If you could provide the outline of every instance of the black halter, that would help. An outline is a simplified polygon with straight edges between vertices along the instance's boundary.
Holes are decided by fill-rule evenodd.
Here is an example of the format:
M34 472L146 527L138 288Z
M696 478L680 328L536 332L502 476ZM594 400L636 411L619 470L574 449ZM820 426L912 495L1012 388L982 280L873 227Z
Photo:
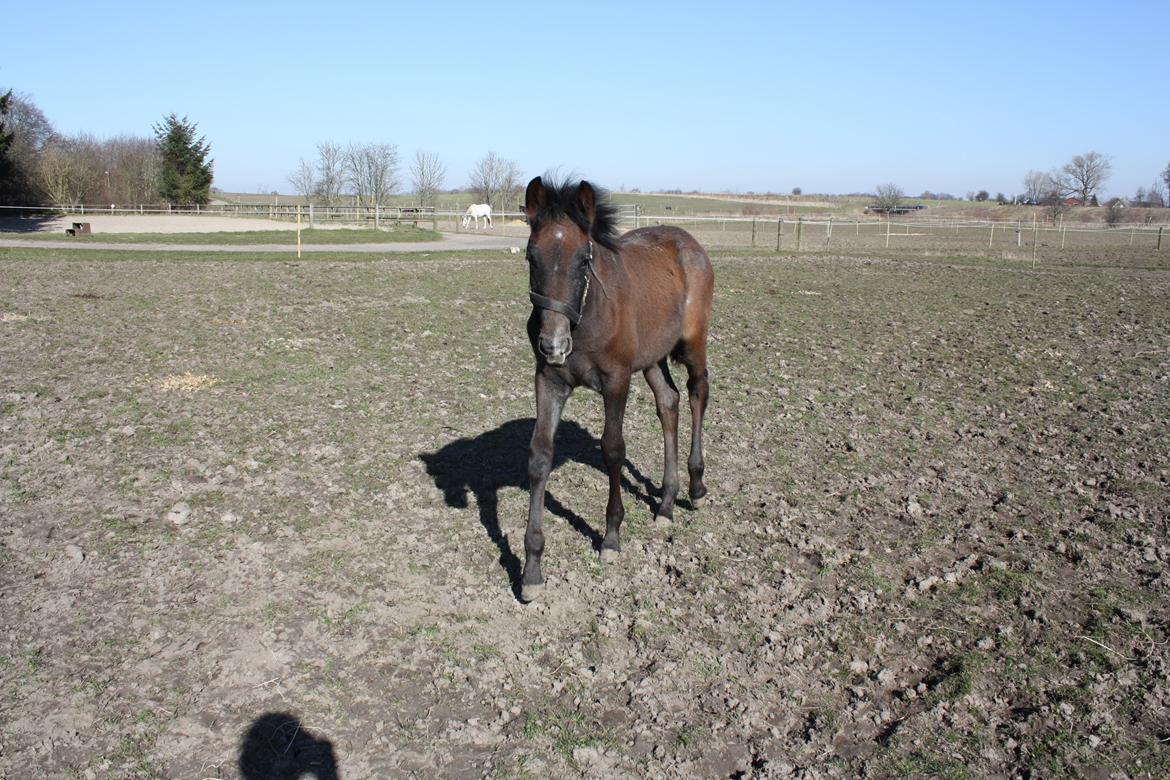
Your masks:
M585 259L587 268L584 277L584 286L581 298L576 308L568 304L545 296L530 290L529 296L533 304L537 307L557 312L567 317L574 327L580 322L589 290L590 283L589 279L590 273L597 279L592 263L593 255L593 245L590 241Z

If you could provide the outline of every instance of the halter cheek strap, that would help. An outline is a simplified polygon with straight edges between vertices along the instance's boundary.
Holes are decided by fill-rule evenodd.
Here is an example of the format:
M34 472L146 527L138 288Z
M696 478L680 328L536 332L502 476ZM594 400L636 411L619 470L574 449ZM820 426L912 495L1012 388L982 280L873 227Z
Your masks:
M581 312L564 303L530 291L529 296L534 305L540 308L546 309L560 313L567 317L574 326L580 322L582 316ZM584 298L581 305L584 307Z
M584 275L584 288L579 305L579 309L574 308L566 303L553 299L530 290L529 295L531 301L537 307L557 312L567 317L574 327L580 322L587 298L590 284L589 278L590 272L597 275L592 266L592 242L590 242L586 259L588 272Z

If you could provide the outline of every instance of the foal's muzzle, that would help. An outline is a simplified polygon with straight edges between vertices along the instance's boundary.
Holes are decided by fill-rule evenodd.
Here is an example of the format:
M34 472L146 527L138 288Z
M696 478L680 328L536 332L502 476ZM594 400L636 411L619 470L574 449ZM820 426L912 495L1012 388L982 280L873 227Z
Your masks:
M538 340L539 351L549 364L556 366L563 365L573 349L573 344L571 336L567 334L563 336L556 335L550 338L541 335Z

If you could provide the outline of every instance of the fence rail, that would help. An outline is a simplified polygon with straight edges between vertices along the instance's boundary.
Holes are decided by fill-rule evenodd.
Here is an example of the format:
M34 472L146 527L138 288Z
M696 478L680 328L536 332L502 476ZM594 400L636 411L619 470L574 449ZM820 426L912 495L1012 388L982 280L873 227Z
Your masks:
M723 248L772 248L780 250L907 248L989 252L1038 249L1069 251L1088 249L1131 248L1162 250L1168 224L1129 224L1053 223L1045 221L934 219L918 214L906 219L855 216L849 219L733 216L649 215L634 209L619 209L619 219L623 229L660 225L676 225L689 229L706 245ZM302 222L307 228L322 225L351 225L380 228L386 225L428 223L436 230L461 231L464 211L455 209L422 210L418 207L374 206L328 206L288 204L218 204L180 208L165 206L105 207L79 204L72 207L30 206L0 206L0 216L79 215L188 215L251 218ZM522 212L495 212L495 230L519 237L527 233Z
M75 204L71 206L0 206L0 217L32 218L45 215L70 216L186 215L248 218L295 222L299 219L308 228L320 225L348 225L380 228L384 224L430 224L435 229L460 230L465 210L427 208L414 206L360 206L352 205L336 206L285 204L216 204L175 207L166 205L150 204L131 206ZM497 212L492 214L495 220L522 220L521 212Z
M841 220L771 217L733 217L653 216L639 215L635 225L669 224L687 228L708 245L722 247L752 247L796 250L882 248L910 248L964 251L1031 250L1034 254L1038 249L1071 251L1080 249L1137 247L1160 251L1170 236L1167 224L1125 224L1114 226L1079 223L1066 224L1016 221L923 219L877 219L855 218Z

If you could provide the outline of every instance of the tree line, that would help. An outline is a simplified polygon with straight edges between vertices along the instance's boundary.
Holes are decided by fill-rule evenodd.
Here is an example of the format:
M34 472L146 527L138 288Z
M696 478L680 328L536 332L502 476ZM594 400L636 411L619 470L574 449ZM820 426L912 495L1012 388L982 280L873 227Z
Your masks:
M138 205L164 203L181 206L209 203L213 173L210 145L190 120L172 113L151 128L153 136L122 135L101 140L87 133L60 134L31 99L10 90L0 94L0 205L50 204L63 207L84 204ZM302 159L287 180L304 199L330 206L343 201L369 207L380 206L405 187L404 176L421 206L433 205L445 182L448 171L437 153L419 149L403 172L397 145L383 142L339 144L327 141L318 143L314 160ZM995 202L1048 206L1055 214L1073 205L1097 205L1099 192L1111 173L1110 158L1092 150L1047 173L1031 170L1023 177L1024 193L1009 198L998 192ZM496 210L506 210L517 202L522 178L518 164L491 151L475 163L465 187ZM1170 163L1147 188L1140 187L1130 200L1111 199L1110 206L1165 207L1170 201ZM873 204L880 209L895 210L906 196L895 183L879 185ZM968 200L985 201L993 199L986 190L968 193ZM950 194L923 192L922 199L953 199Z
M0 205L49 205L68 207L83 204L125 206L168 203L179 207L209 203L214 170L210 144L197 131L196 123L172 113L151 128L152 136L122 135L102 140L88 133L65 134L58 131L31 99L10 90L0 94ZM448 171L437 153L419 149L403 172L397 145L383 142L338 144L328 140L317 145L315 159L301 159L288 181L307 201L333 205L343 201L370 207L381 205L404 188L404 176L421 205L433 205L446 180ZM475 163L465 187L498 210L508 209L517 201L521 183L520 166L492 151Z
M356 202L359 206L372 207L381 205L404 188L403 176L408 176L410 190L420 206L433 206L446 181L447 169L437 153L419 149L410 161L406 171L402 170L397 145L385 143L350 143L344 146L331 141L317 143L315 159L302 158L287 179L296 192L307 201L328 205ZM497 210L507 209L518 198L522 175L517 164L490 151L474 165L465 188L476 194L477 198Z
M73 206L83 204L137 205L167 203L176 206L208 204L214 167L206 139L197 135L197 125L172 113L151 127L153 136L122 135L102 140L88 133L64 134L58 132L40 109L28 98L10 90L0 95L0 204Z
M1055 216L1075 205L1098 206L1101 189L1112 173L1110 158L1093 150L1082 154L1074 155L1065 165L1046 173L1033 170L1028 171L1023 180L1024 192L1011 198L999 193L993 199L1001 204L1045 205ZM1134 196L1127 201L1115 197L1106 204L1114 208L1126 205L1137 207L1162 208L1168 205L1167 193L1170 189L1170 163L1155 177L1150 188L1139 187ZM873 197L873 207L879 210L894 210L901 205L906 196L897 184L889 183L878 186ZM986 189L968 193L967 199L976 202L993 200ZM954 196L925 192L919 197L934 200L954 200Z

